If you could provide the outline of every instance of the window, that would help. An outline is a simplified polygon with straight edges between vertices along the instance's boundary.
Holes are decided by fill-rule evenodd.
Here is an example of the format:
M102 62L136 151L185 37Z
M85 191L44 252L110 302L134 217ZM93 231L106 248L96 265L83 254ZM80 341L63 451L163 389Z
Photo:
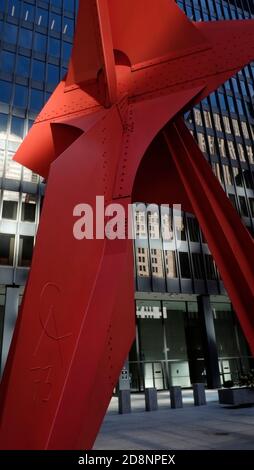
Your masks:
M175 252L173 251L165 250L165 258L166 270L166 274L168 278L176 278L177 276L176 267Z
M14 101L14 106L25 108L27 107L28 89L27 87L20 85L16 84L15 86Z
M4 41L8 43L15 44L16 44L17 40L17 30L18 32L17 26L13 25L9 23L5 23L4 34Z
M238 121L236 119L232 119L233 128L234 130L235 136L240 136L240 131Z
M184 241L186 240L186 232L184 220L183 216L180 214L175 214L174 217L174 223L176 232L177 240L181 240Z
M251 215L253 219L254 217L254 198L249 198L249 202L251 211Z
M249 216L247 208L246 200L244 196L239 196L240 209L241 215L247 217Z
M48 64L48 77L47 79L49 83L54 84L58 84L59 80L59 68L57 66L50 64Z
M63 34L64 34L71 37L74 35L74 22L73 20L68 18L64 18L63 27Z
M74 0L64 0L63 5L64 5L64 9L71 12L74 12Z
M34 238L30 236L20 236L19 241L18 266L19 265L20 266L29 267L31 264L32 256L33 252Z
M201 113L199 109L195 108L194 111L194 115L195 121L198 126L202 126L202 122Z
M40 8L37 8L36 17L36 23L38 26L47 27L48 25L48 11L44 9Z
M248 145L246 145L247 155L248 153L249 161L250 163L254 163L253 154L253 147Z
M28 3L24 2L22 10L22 19L25 21L33 22L34 20L35 10L34 6Z
M238 152L240 160L241 161L245 162L246 161L245 159L245 155L244 151L243 146L241 143L237 143Z
M50 37L49 40L49 54L55 57L60 57L60 40Z
M136 248L136 261L137 271L137 275L141 277L146 277L149 275L148 256L148 250L147 248L143 248L140 247Z
M45 65L44 62L34 59L33 58L32 67L32 76L33 80L42 81L44 80L45 69Z
M18 202L19 194L14 192L8 191L4 191L3 201L2 210L2 217L3 219L16 220L17 218Z
M244 179L246 186L248 189L252 189L253 186L252 181L251 175L249 170L244 170L243 173Z
M57 32L61 32L61 19L60 15L59 15L52 13L51 12L49 24L49 29L52 31Z
M24 134L24 119L14 116L12 116L11 125L11 136L17 138L22 139Z
M221 119L219 114L215 113L214 112L214 116L215 126L216 130L221 131L222 131L221 123Z
M236 198L234 194L229 194L228 196L231 203L236 210L237 210Z
M212 163L212 169L215 175L221 184L222 186L223 184L222 176L221 174L220 165L217 163Z
M205 138L203 133L198 132L197 136L198 140L198 142L200 149L202 152L206 152L206 145Z
M16 219L17 215L17 209L18 203L14 201L3 201L2 214L2 218L5 219L12 219L12 220Z
M15 240L15 235L7 234L1 234L0 232L0 265L13 265L14 248Z
M192 253L192 258L194 273L194 277L197 279L204 279L204 267L202 255L201 253Z
M7 81L0 80L0 101L7 103L10 103L12 88L12 84L9 82L5 82Z
M240 123L242 124L242 128L244 137L248 139L250 138L247 126L247 123L243 121Z
M216 280L216 272L215 263L211 255L210 254L206 254L205 256L205 260L206 276L208 280Z
M226 157L225 143L224 139L220 138L218 138L218 142L220 153L220 154L222 157Z
M244 115L243 104L241 100L239 99L235 100L237 101L237 105L238 109L240 115Z
M22 56L18 56L17 58L17 62L16 71L17 75L20 75L24 77L28 77L30 73L30 59L26 57Z
M217 105L217 101L215 92L214 92L210 95L211 105L213 107L218 107Z
M188 227L190 240L192 242L199 242L200 240L199 231L199 227L198 223L196 219L192 217L188 217L187 219L188 223Z
M243 81L240 82L241 86L242 92L244 96L247 96L247 92L245 84Z
M231 159L236 160L236 153L233 141L228 141L229 155Z
M227 116L223 116L223 120L225 128L225 132L231 134L230 122L228 117Z
M161 215L161 226L162 236L163 240L173 240L174 237L172 223L172 219L171 214L165 214L165 213Z
M208 136L208 141L210 154L213 155L215 154L215 141L213 136L209 135Z
M34 41L34 49L39 52L44 53L46 52L47 46L47 36L35 32Z
M151 249L151 254L154 256L151 256L151 262L152 272L155 277L163 277L162 258L162 254L160 249L156 249L156 250Z
M205 126L208 128L212 128L212 126L211 115L209 111L204 110Z
M180 265L181 277L184 278L188 279L192 277L191 276L190 266L188 253L183 252L179 252L179 259Z
M222 165L224 178L226 186L231 186L233 183L232 177L230 171L230 169L228 165Z
M31 49L32 45L32 31L27 29L21 28L20 27L19 44L19 45L25 48L27 48Z
M159 225L159 216L157 212L149 213L148 214L148 223L149 235L151 239L158 239L160 238Z
M8 116L9 115L0 113L0 135L2 134L5 138L5 136L7 129L8 120Z
M219 93L219 100L222 111L226 111L227 109L225 99L223 94L221 93Z
M233 170L233 174L236 186L242 187L243 186L242 175L239 168L235 168L234 166Z
M15 57L14 53L9 52L5 51L2 51L1 56L1 63L3 71L7 72L8 73L13 73L14 67L14 61Z
M23 196L24 203L23 201L22 203L21 220L27 222L35 222L36 208L36 201L28 195L27 196Z
M228 99L228 103L230 111L231 112L235 113L236 111L234 101L232 97L230 96L228 96L227 99Z
M70 43L68 43L64 41L63 44L63 59L67 62L68 62L71 55L72 48L72 44Z
M6 166L5 177L9 179L16 180L20 180L21 178L21 165L14 161L13 160L14 154L15 152L8 151L7 154L6 162Z
M30 105L30 106L33 111L41 111L41 110L43 106L43 92L39 90L33 89L31 90Z

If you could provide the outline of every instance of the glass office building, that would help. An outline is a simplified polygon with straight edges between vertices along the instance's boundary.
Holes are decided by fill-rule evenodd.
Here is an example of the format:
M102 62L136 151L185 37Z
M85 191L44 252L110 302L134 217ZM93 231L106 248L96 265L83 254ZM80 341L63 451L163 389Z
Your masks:
M135 214L137 237L134 248L135 264L137 336L129 356L129 365L132 390L155 385L159 390L172 384L187 387L193 382L202 381L214 388L224 381L233 379L251 364L247 345L204 237L194 216L166 206L141 206L137 204ZM0 218L0 345L2 342L2 365L5 360L31 260L44 189L44 182L35 174L12 161L12 157L42 106L66 70L71 50L77 4L74 0L52 0L0 1ZM236 76L227 82L186 116L186 121L206 158L248 230L253 234L254 216L254 158L253 154L254 132L254 65L250 64ZM249 0L184 0L177 3L194 20L211 21L221 19L238 19L254 17L253 1Z

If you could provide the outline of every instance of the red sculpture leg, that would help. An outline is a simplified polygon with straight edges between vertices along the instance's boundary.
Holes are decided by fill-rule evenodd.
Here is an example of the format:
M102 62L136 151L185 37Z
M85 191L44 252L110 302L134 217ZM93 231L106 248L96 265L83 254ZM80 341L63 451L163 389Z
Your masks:
M207 241L233 305L238 318L250 346L252 353L254 354L254 273L254 261L253 240L234 209L192 136L181 119L167 125L164 135L174 162L174 164L198 221Z
M122 135L122 125L117 110L112 108L106 119L102 119L97 126L82 136L54 162L51 168L33 260L19 325L10 357L11 367L7 366L2 392L1 449L78 449L91 447L105 413L122 366L127 356L135 335L134 294L132 240L124 239L104 240L104 214L100 220L101 238L78 240L73 236L73 225L78 219L72 216L75 206L83 202L91 205L95 217L97 211L95 195L104 195L107 206L112 200L114 178ZM126 207L131 198L123 198L120 203Z

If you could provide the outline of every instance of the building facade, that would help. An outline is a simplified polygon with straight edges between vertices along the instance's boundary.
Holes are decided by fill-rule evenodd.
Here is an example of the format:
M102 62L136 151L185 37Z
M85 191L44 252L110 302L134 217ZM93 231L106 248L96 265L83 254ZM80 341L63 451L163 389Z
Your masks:
M242 371L249 368L252 360L245 340L204 237L194 216L180 211L180 207L141 205L138 200L135 210L136 239L134 244L135 264L137 336L129 356L129 367L132 390L140 390L146 386L155 386L159 389L167 388L170 384L188 387L192 382L202 381L212 388L227 380L235 380ZM17 313L30 265L45 185L37 175L12 161L12 157L44 103L66 71L71 50L77 5L76 0L24 0L8 1L0 0L0 227L0 341L2 353L2 369L6 358ZM251 234L254 227L254 148L254 64L248 66L186 116L186 122L218 179ZM254 16L252 0L179 0L178 5L193 19L206 21L249 18Z

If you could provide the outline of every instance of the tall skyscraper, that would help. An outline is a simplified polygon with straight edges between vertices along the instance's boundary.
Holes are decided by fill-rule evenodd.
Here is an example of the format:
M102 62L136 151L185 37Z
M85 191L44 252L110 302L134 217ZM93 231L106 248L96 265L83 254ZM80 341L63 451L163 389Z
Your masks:
M27 0L0 0L0 343L3 347L2 359L5 361L16 316L31 261L36 231L38 226L41 202L44 191L44 185L41 179L36 175L12 161L12 157L35 119L37 114L47 100L57 84L66 71L71 51L75 24L75 14L78 3L74 0Z
M166 206L141 206L137 204L135 214L137 237L135 244L135 264L137 331L136 341L130 353L129 362L132 389L139 390L146 386L155 386L160 389L173 385L189 386L191 382L203 381L213 388L227 380L235 380L240 372L251 365L248 348L206 241L194 216ZM2 365L6 357L17 312L30 265L45 185L36 175L12 161L12 157L37 114L66 70L71 49L77 4L74 0L30 1L0 1L0 38L1 42L0 95L0 312L0 345L3 337ZM253 153L254 131L254 64L248 66L235 77L227 82L186 116L188 126L243 222L252 234L254 225L254 158ZM249 0L178 0L178 4L191 19L198 21L251 18L254 14L253 2Z

